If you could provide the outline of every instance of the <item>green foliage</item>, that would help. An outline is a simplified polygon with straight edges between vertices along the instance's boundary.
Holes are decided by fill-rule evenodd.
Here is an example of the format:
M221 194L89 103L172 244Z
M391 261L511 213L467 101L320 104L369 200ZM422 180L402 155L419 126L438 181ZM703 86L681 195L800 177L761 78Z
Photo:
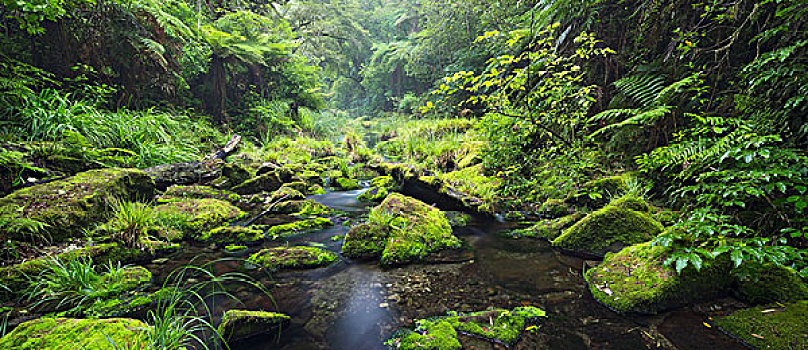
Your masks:
M140 247L142 239L146 238L148 230L154 219L153 208L147 204L139 202L131 202L120 200L115 200L112 204L112 217L106 225L108 230L112 231L112 238L126 247Z

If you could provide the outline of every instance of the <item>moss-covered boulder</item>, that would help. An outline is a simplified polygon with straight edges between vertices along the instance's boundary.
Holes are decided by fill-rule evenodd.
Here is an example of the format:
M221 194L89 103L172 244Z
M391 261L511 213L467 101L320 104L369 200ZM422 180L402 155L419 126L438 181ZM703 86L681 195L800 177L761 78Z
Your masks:
M277 333L289 324L291 317L280 313L259 311L235 310L227 310L223 316L220 324L218 328L219 334L228 342L232 342L247 339L258 335L270 333Z
M274 173L266 173L245 181L238 185L233 187L231 190L241 195L258 193L263 191L266 192L272 192L277 190L283 185L283 181Z
M271 202L285 201L300 200L305 200L306 196L299 191L289 186L284 185L280 188L272 193L268 199Z
M145 338L148 326L140 320L118 318L106 319L41 318L21 324L8 334L0 339L0 348L4 349L25 350L114 350L122 347L137 348L145 345Z
M276 225L269 228L266 233L266 237L270 239L276 239L285 237L289 237L304 233L308 231L323 229L332 226L333 224L331 220L327 218L315 217L317 218L306 219L286 224Z
M400 187L393 178L392 176L380 176L373 178L370 182L370 186L375 187L385 188L389 191L394 191Z
M736 311L727 316L715 317L711 323L727 333L743 341L752 347L758 349L786 350L799 349L808 349L808 299L785 305L779 304L758 307Z
M142 315L149 309L153 309L159 302L174 299L178 290L174 287L165 287L153 292L143 291L122 294L109 299L101 300L89 305L81 310L81 313L87 317L97 318L126 317Z
M209 198L205 199L188 199L180 201L165 203L154 208L155 216L159 218L158 225L171 226L183 234L198 239L203 235L215 228L232 222L245 216L246 214L238 208L227 202L216 199Z
M205 199L209 198L232 202L238 202L241 198L241 196L233 192L213 188L208 186L194 185L184 186L186 185L175 185L168 188L163 194L157 198L161 201L172 201L180 199L186 199L190 198L197 199Z
M441 211L415 199L396 193L392 193L379 205L371 210L369 223L352 228L348 233L343 244L343 254L350 257L359 258L380 258L383 265L399 265L419 260L431 253L442 249L460 247L460 240L452 234L451 226Z
M536 328L539 321L547 315L543 310L533 307L518 307L512 310L499 309L468 313L450 313L448 316L416 321L416 327L413 331L407 330L399 331L385 343L390 349L434 349L438 350L462 348L458 338L458 333L466 334L489 341L493 343L511 346L518 342L523 332L529 327Z
M349 178L342 177L338 177L333 181L332 186L342 190L354 190L362 188L359 184L358 180Z
M568 250L594 256L602 256L608 252L614 252L630 245L647 241L663 231L662 225L647 214L615 205L609 205L588 215L570 227L564 230L561 235L552 241L553 245Z
M388 190L383 187L371 187L358 196L357 199L362 202L380 202L384 200L388 194Z
M42 232L9 230L0 233L0 239L27 240L44 238L59 241L81 234L83 228L103 218L113 199L135 200L153 198L155 190L154 181L144 172L134 169L113 169L93 170L77 174L66 179L21 189L1 199L0 207L7 207L2 212L6 221L22 219L34 220L47 225Z
M563 230L570 227L586 216L582 213L575 213L563 217L552 219L545 219L529 227L522 229L518 229L505 232L506 236L514 238L529 237L546 239L551 241L560 236Z
M311 217L332 214L335 210L311 199L307 199L305 200L300 200L286 201L279 203L272 208L272 211L276 213L289 214L299 217Z
M198 237L198 240L203 242L214 243L218 245L225 245L237 243L246 244L257 244L265 238L264 231L254 227L236 226L223 226L211 230L204 234Z
M273 270L291 269L314 268L329 265L338 258L335 253L315 247L297 246L295 247L280 247L264 249L250 256L247 260L257 266Z
M736 286L737 297L751 304L764 304L777 302L784 303L792 302L800 300L808 300L808 286L799 275L798 272L790 268L771 264L758 264L749 264L735 273L736 279Z
M643 199L639 197L632 195L625 195L610 202L609 205L620 208L628 209L644 213L650 212L651 208L647 202Z
M589 288L595 298L603 304L619 313L642 313L651 314L694 302L713 298L727 293L732 283L730 275L731 264L720 257L716 260L704 262L699 271L690 266L677 274L674 268L663 264L669 256L668 248L643 243L625 248L618 253L608 254L600 265L587 271L586 277Z
M453 211L449 211L447 212L443 212L448 221L451 227L465 227L470 223L472 219L471 215L463 212Z

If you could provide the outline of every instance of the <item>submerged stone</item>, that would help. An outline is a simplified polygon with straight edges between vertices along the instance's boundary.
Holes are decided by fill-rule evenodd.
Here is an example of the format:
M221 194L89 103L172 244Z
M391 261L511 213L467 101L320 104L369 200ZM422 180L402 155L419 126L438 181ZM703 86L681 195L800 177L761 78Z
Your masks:
M297 246L295 247L280 247L264 249L250 256L248 261L258 266L272 270L314 268L325 266L330 264L338 258L335 253L315 247Z
M766 349L779 350L802 349L808 348L808 299L785 305L779 304L758 307L736 311L727 316L720 316L713 319L712 324L718 327L727 333L743 341L756 349Z
M83 228L94 222L102 220L112 200L119 199L128 200L149 199L153 197L155 189L154 181L144 172L134 169L120 169L112 168L84 172L65 179L21 189L1 199L0 206L5 208L0 212L8 220L20 219L33 220L47 225L41 232L28 230L13 231L9 230L0 233L0 239L27 240L43 238L53 241L61 241L81 234Z
M106 319L41 318L21 324L0 340L0 348L4 349L25 350L113 350L128 346L135 348L145 343L145 339L148 326L140 320L118 318Z
M608 252L615 252L626 246L647 241L662 232L663 228L661 224L647 214L615 205L609 205L588 215L570 227L564 230L561 235L552 241L553 245L576 252L596 256L602 256Z
M263 334L280 332L282 328L289 324L291 317L280 313L259 311L233 310L227 310L222 317L222 321L218 328L219 334L228 342L232 342L246 339Z
M391 193L381 204L370 211L368 224L353 227L347 234L343 246L343 253L347 256L357 258L380 258L382 265L400 265L422 259L430 253L449 248L455 248L460 246L460 240L452 234L452 229L443 213L439 210L415 199L396 193Z
M642 313L651 314L694 302L714 298L727 292L732 283L730 275L730 263L722 259L705 261L698 272L692 265L677 274L674 268L664 264L670 253L668 248L645 243L628 247L617 253L608 253L600 265L587 271L586 278L590 291L599 302L620 313Z

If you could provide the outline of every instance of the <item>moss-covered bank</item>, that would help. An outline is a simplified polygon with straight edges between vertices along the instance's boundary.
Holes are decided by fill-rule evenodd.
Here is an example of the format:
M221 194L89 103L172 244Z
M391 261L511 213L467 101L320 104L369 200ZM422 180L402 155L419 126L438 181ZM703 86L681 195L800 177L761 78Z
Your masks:
M0 348L4 349L25 350L113 350L128 346L128 348L138 349L145 345L145 333L149 326L138 320L117 318L93 320L89 319L43 318L21 324L0 340Z

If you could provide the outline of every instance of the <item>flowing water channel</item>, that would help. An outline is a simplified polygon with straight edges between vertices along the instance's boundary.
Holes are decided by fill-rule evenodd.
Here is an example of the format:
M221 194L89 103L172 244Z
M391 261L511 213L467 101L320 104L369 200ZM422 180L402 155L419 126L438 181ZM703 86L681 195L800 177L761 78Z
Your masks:
M586 261L562 254L541 240L527 239L515 240L498 235L507 225L486 217L476 217L468 226L455 229L455 233L465 241L465 248L438 256L426 263L385 270L372 262L356 262L342 257L338 263L322 269L255 275L265 284L270 286L273 302L265 295L245 287L235 292L243 304L225 300L217 308L255 308L282 312L292 316L293 322L280 336L272 334L235 345L233 350L308 349L363 350L384 349L383 342L399 327L412 325L414 319L444 315L448 310L477 311L493 307L511 308L526 305L534 305L547 311L548 317L538 330L526 333L513 349L635 349L656 348L701 349L745 349L741 345L719 332L703 325L703 315L691 307L655 316L620 316L597 303L588 292L581 273ZM369 208L355 199L360 191L332 192L312 197L316 201L346 213L333 227L295 237L287 242L267 242L264 247L283 245L314 245L339 253L342 242L340 238L351 226L342 222L359 219ZM503 345L491 344L474 338L462 338L464 349L505 349ZM206 247L184 249L184 257L205 256L213 259L223 256L217 250ZM218 267L220 271L243 270L242 263L233 261ZM188 261L180 258L173 262L178 265ZM167 271L174 266L160 266L160 270Z

